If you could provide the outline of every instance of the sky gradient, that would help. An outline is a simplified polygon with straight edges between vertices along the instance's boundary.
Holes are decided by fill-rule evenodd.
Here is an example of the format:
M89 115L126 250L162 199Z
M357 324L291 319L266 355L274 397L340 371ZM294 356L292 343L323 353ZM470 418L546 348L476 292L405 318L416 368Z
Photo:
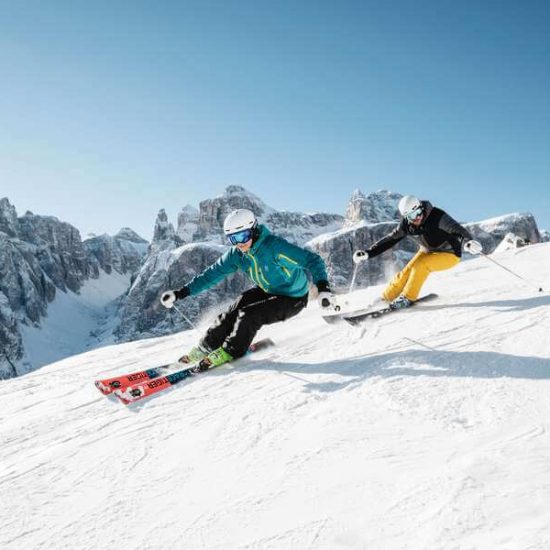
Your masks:
M0 198L7 196L22 216L26 210L55 216L76 226L83 233L114 233L126 225L150 239L158 210L164 207L173 223L180 208L220 194L227 185L243 185L274 207L285 210L342 212L355 187L366 193L383 188L432 200L461 221L475 221L510 212L532 211L542 229L550 226L550 3L493 1L359 2L114 2L52 1L0 2Z

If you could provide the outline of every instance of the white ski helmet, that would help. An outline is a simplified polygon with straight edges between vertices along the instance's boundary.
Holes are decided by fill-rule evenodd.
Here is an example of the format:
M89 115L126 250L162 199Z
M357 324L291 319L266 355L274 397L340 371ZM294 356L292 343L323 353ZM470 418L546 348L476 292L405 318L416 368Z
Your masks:
M247 229L252 230L256 227L257 223L256 217L252 211L247 209L238 209L233 211L225 218L224 225L224 234L227 236Z
M398 209L400 213L403 217L408 217L410 214L419 209L422 209L422 205L420 200L414 196L407 195L402 197L398 205Z

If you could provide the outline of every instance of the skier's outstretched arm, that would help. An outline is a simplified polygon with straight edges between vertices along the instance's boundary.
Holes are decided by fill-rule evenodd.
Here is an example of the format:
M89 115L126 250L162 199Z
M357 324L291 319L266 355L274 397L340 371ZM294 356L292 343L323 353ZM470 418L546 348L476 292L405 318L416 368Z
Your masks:
M237 256L238 252L234 249L230 249L221 256L216 262L194 278L180 290L187 288L189 295L195 295L217 285L220 282L229 275L237 271L239 267Z
M377 256L382 253L394 246L404 238L406 237L405 224L404 220L398 224L392 232L373 244L372 246L365 251L367 256L370 258Z
M170 290L163 293L161 297L161 304L170 309L176 301L191 295L195 295L216 285L229 275L237 271L239 267L238 260L236 256L237 252L233 249L230 249L221 256L215 263L191 280L188 284L177 290Z
M464 242L474 239L469 231L450 216L444 212L441 217L439 221L439 228L448 233L457 237L461 238L462 242Z

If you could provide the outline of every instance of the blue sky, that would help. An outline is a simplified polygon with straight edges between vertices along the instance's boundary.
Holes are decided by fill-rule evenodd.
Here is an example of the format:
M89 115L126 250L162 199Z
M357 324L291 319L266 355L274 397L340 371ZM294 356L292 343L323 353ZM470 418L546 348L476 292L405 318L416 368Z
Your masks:
M173 222L182 206L220 194L227 185L241 184L278 209L342 212L354 188L369 192L382 188L430 199L460 220L474 221L513 211L532 211L543 229L550 226L550 2L491 1L295 2L42 1L0 2L0 197L8 196L21 215L26 211L54 215L77 226L81 232L112 233L128 225L149 239L158 209L165 208Z

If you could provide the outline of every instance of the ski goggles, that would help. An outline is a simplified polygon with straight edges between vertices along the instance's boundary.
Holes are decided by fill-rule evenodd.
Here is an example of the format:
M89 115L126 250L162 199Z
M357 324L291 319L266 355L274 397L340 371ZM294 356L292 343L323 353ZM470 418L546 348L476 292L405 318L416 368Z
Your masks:
M418 206L418 207L411 211L406 214L406 219L409 221L413 221L417 219L422 216L423 212L423 210L422 206Z
M232 245L243 244L251 240L253 236L253 229L245 229L226 236Z

